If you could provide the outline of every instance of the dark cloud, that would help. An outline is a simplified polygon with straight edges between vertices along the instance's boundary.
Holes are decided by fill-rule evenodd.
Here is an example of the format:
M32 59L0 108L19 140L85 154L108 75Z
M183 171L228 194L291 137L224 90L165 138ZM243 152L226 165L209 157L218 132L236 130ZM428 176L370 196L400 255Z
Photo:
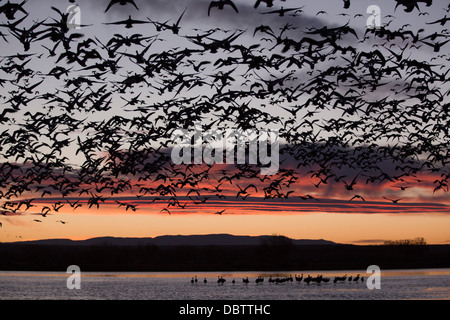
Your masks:
M312 213L319 212L355 214L422 214L431 213L450 214L450 206L445 204L433 203L404 203L394 204L381 201L352 201L335 199L319 198L308 200L302 200L297 196L293 196L287 199L264 199L260 197L249 197L244 201L234 196L227 196L226 200L213 196L209 196L206 205L190 205L185 209L178 209L179 213L189 213L189 209L197 212L210 211L215 207L224 209L228 208L228 213L238 213L259 212L263 213L272 212ZM135 197L113 197L108 198L104 205L116 205L116 201L123 202L137 206L141 211L147 209L154 212L156 205L164 205L170 202L170 197L157 197L157 202L153 196L145 196L138 199ZM41 204L52 203L56 201L72 201L79 200L85 207L88 198L56 198L36 199L34 204ZM177 200L181 202L191 201L189 197L178 196Z
M352 241L352 243L360 245L367 245L382 244L386 241L389 241L389 239L363 239L365 240L360 240Z
M130 15L136 19L141 19L148 18L162 22L169 19L171 23L175 23L184 10L187 8L185 15L183 17L181 25L189 25L189 28L210 28L217 27L237 29L253 29L261 24L280 27L288 23L294 27L301 29L314 26L318 27L329 24L326 20L322 18L301 13L295 17L287 16L281 17L276 14L266 14L262 15L261 13L276 9L280 7L266 8L262 7L255 9L252 1L240 2L236 2L239 12L238 14L230 7L226 6L223 10L212 8L208 17L209 0L173 0L169 1L163 0L141 1L136 1L139 11L132 5L113 5L105 15L104 12L110 1L108 0L101 0L95 1L80 2L80 5L83 9L94 10L99 14L104 14L108 19L125 18Z

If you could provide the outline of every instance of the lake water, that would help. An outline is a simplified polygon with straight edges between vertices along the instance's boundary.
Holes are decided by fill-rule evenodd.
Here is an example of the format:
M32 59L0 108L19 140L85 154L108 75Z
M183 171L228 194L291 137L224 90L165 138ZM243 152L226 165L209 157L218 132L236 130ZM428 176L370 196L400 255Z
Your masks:
M67 280L70 275L64 272L8 272L0 271L0 300L116 300L306 300L329 299L337 300L364 299L388 300L407 299L431 299L435 300L450 299L450 269L419 269L415 270L381 270L381 290L368 290L366 280L371 274L366 274L366 270L346 271L335 271L258 272L192 273L112 273L81 272L81 290L68 290ZM268 282L269 276L282 278L301 273L314 277L321 274L332 279L329 283L315 284L297 283L296 281L277 284ZM364 281L352 282L347 281L333 284L334 276L356 276L358 273L365 277ZM217 284L218 275L227 280L222 286ZM255 279L262 275L265 279L262 284L256 284ZM191 280L196 275L199 283L192 284ZM241 279L248 277L250 282L245 285ZM205 285L204 278L208 281ZM236 283L232 284L234 278Z

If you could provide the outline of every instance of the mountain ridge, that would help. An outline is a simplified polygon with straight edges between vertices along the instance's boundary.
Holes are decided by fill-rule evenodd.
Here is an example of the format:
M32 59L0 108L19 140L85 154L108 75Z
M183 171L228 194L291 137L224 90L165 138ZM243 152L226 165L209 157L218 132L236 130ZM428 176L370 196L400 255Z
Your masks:
M35 245L53 245L76 246L89 246L102 245L125 246L149 245L162 246L245 246L260 245L277 238L282 241L290 240L293 245L334 245L338 243L322 239L293 239L282 236L271 236L267 235L255 236L248 236L225 234L208 234L206 235L166 235L154 237L137 238L135 237L97 237L84 240L56 239L48 239L12 242L8 244Z

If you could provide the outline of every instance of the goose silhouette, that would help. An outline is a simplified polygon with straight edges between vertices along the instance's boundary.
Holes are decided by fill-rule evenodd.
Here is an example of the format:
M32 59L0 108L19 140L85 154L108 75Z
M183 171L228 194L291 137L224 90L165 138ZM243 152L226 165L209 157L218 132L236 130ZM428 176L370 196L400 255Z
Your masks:
M120 4L122 6L126 6L124 5L130 4L134 6L138 11L139 9L136 4L133 0L111 0L106 9L105 8L105 13L108 12L111 7L117 4Z

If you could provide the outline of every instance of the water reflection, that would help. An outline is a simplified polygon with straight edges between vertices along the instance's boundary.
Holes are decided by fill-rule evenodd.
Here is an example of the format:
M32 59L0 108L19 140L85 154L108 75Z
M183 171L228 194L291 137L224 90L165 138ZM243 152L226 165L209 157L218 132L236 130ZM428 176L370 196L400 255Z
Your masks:
M381 282L381 290L369 290L364 282L347 281L336 283L313 283L297 282L294 277L293 282L269 283L269 277L280 278L301 275L315 277L319 274L332 279L336 276L360 274L366 276L365 272L359 270L343 271L244 272L165 272L155 273L119 272L115 273L101 272L82 272L81 290L68 290L66 284L68 274L61 272L0 272L0 295L2 300L42 299L138 300L289 300L336 299L340 300L353 299L373 299L377 300L390 299L450 299L450 269L429 269L427 270L385 270ZM227 280L224 285L218 285L217 280L220 276ZM266 279L263 283L255 283L259 276ZM199 283L191 283L191 279L196 276ZM241 280L248 277L250 281L246 284ZM205 277L208 283L202 283ZM235 278L235 285L231 282Z

